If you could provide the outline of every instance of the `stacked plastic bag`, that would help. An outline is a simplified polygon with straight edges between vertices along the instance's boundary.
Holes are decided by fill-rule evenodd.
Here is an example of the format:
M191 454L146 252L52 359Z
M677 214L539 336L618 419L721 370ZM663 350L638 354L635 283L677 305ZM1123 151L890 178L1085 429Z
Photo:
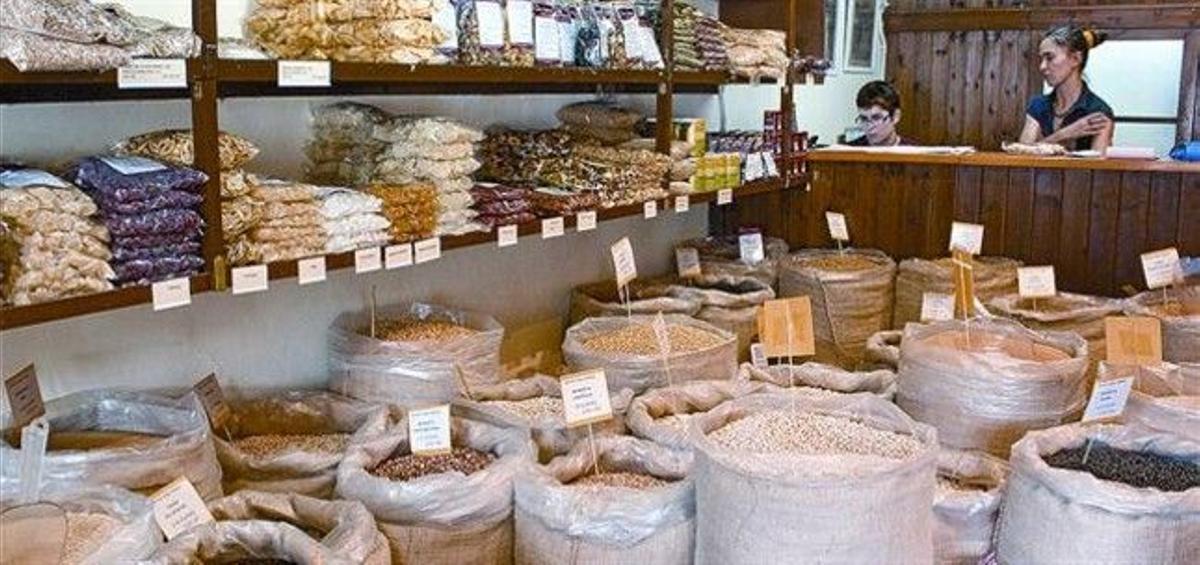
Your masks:
M491 228L504 225L517 224L534 221L537 217L528 197L530 191L526 189L510 187L489 183L479 183L470 191L474 201L473 208L478 215L476 221Z
M381 199L383 203L382 213L390 223L390 235L393 240L399 242L409 242L433 236L436 230L438 209L437 192L433 185L426 183L398 184L373 183L364 190L369 194Z
M93 218L99 209L88 197L67 182L46 172L34 169L13 168L0 171L0 218L8 227L0 286L0 301L17 305L24 305L110 290L115 274L109 264L111 253L108 246L109 234L107 228Z
M642 119L642 114L606 101L587 101L564 106L557 111L556 116L562 124L562 129L583 142L593 142L605 145L613 145L627 142L635 138L634 128Z
M729 58L722 33L720 22L702 12L695 7L684 2L679 2L674 5L675 11L674 21L676 27L674 33L675 63L677 70L693 71L710 70L726 70L729 66Z
M259 0L256 7L244 23L250 39L273 56L282 59L319 59L408 64L434 64L448 62L436 49L448 39L448 31L434 22L435 11L448 3L428 0L344 0L333 2L326 0Z
M731 70L734 76L748 79L754 81L764 77L778 81L783 79L789 65L785 44L786 36L783 31L767 29L741 29L722 26L722 35L727 46Z
M382 199L366 193L338 187L318 187L317 191L324 228L328 236L326 247L326 253L339 253L366 247L375 247L387 244L390 239L389 230L391 222L381 214L383 206Z
M317 198L317 187L302 183L279 180L265 180L249 175L246 180L250 187L250 195L263 203L262 220L250 230L238 238L228 249L230 264L237 265L292 260L325 253L328 237L320 203Z

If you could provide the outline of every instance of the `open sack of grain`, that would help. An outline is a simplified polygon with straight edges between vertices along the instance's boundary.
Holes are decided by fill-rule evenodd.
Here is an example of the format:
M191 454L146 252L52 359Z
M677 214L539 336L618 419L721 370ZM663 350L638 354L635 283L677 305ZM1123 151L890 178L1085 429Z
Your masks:
M653 279L636 279L629 284L629 303L624 303L620 298L615 281L609 280L578 286L572 289L569 319L570 324L574 325L587 318L595 317L622 316L629 314L653 315L661 312L665 315L674 314L693 316L700 311L701 305L694 299L674 296L669 292L677 279L670 277Z
M895 395L897 375L894 371L883 369L863 371L851 371L834 366L816 362L808 362L798 365L777 365L766 367L757 367L750 364L742 364L740 378L754 382L762 382L768 385L766 392L777 392L792 389L808 389L815 392L846 393L868 392L890 401Z
M352 444L339 468L336 489L338 498L360 501L370 510L390 544L393 563L511 565L513 550L512 498L514 478L521 469L532 463L534 453L526 430L500 428L487 424L456 417L452 419L451 439L454 450L446 455L416 456L410 453L406 422L360 443Z
M154 519L151 503L143 496L112 486L90 486L55 482L43 484L34 502L22 502L19 481L0 478L0 518L4 533L0 547L0 563L54 563L68 565L117 563L149 557L161 544L161 533Z
M243 490L282 492L325 498L332 497L337 468L351 439L382 431L387 426L388 410L384 406L360 401L323 391L262 391L244 396L230 396L227 400L231 415L223 429L214 434L213 440L222 469L224 490L230 494Z
M1162 363L1156 366L1119 366L1101 362L1098 371L1099 380L1105 380L1134 376L1134 384L1122 417L1125 422L1175 434L1196 441L1200 441L1200 364L1179 364Z
M395 403L404 406L450 402L458 395L461 384L459 369L469 386L493 383L500 379L499 356L504 329L495 319L485 314L427 304L415 303L410 305L377 309L374 338L371 333L370 313L346 313L338 317L331 326L329 338L330 356L330 390L361 400Z
M933 260L910 258L899 262L895 286L896 293L892 329L902 330L908 323L921 321L920 314L925 293L955 294L953 258L944 258ZM1022 265L1019 261L1000 257L975 257L972 261L973 283L978 309L985 303L999 296L1018 293L1017 269Z
M934 544L935 562L939 565L976 565L991 549L995 525L998 518L1004 485L1009 469L1007 462L980 452L941 449L938 454L937 483L934 501Z
M1029 433L1013 447L1012 466L998 528L997 558L1004 565L1032 563L1193 564L1200 553L1200 443L1169 434L1120 425L1072 425Z
M191 393L177 399L148 393L114 390L93 390L60 397L45 404L50 433L42 472L45 480L90 484L111 484L149 495L180 476L186 476L205 500L222 496L221 471L210 438L209 422L198 399ZM10 430L10 414L4 415L5 440L0 447L0 465L4 479L20 477L19 430Z
M774 287L777 285L779 264L787 255L789 251L788 244L780 238L763 237L764 260L757 262L744 261L741 257L739 238L736 234L731 236L711 236L689 240L677 244L675 248L694 248L698 251L702 273L706 275L719 276L752 277Z
M556 458L546 465L525 470L517 478L515 490L515 515L516 527L515 564L536 565L554 563L600 563L691 564L695 530L694 485L689 477L690 456L638 438L611 436L580 442L567 454Z
M750 346L758 335L757 317L764 303L775 298L776 294L770 284L751 277L724 275L702 275L681 281L670 288L671 296L696 302L701 306L695 317L736 335L738 339L738 356L740 361L748 361L750 356Z
M740 378L736 380L714 381L692 381L669 387L651 390L635 398L630 405L625 420L631 434L674 449L691 450L691 437L688 430L688 424L691 419L731 400L766 390L766 383ZM742 370L744 375L746 370L745 364Z
M634 395L631 389L610 393L610 402L614 415L612 419L586 427L570 428L566 423L559 380L545 375L536 375L528 378L508 380L500 383L472 388L470 398L460 398L455 401L455 413L469 419L504 427L528 430L537 448L539 461L546 461L555 456L565 454L578 440L587 436L590 430L596 435L620 435L625 432L624 415Z
M1089 356L1093 362L1105 357L1105 331L1104 318L1123 315L1124 301L1110 298L1061 292L1052 297L1035 299L1022 297L1017 294L999 296L988 302L987 306L991 314L1012 319L1033 330L1045 331L1075 332L1089 343Z
M873 334L867 341L865 351L865 359L868 364L877 365L894 370L898 368L900 359L900 347L904 334L904 330L886 330Z
M853 394L812 400L792 395L754 395L728 402L693 420L697 516L696 563L729 565L773 563L930 563L933 558L933 507L937 440L934 428L915 422L892 404L870 394Z
M1200 363L1200 286L1190 286L1166 291L1149 291L1138 295L1128 300L1126 313L1132 316L1146 316L1158 318L1162 321L1163 344L1163 357L1165 361L1176 363Z
M1088 345L1079 335L1053 332L1035 332L1007 319L977 319L970 321L955 320L922 326L910 323L901 344L896 403L915 419L936 426L942 445L953 448L982 450L1006 458L1011 445L1029 430L1047 428L1076 419L1086 406L1088 391Z
M353 565L357 562L324 545L299 528L288 523L263 520L238 520L203 524L187 531L174 538L147 559L141 562L147 565L191 565L197 563L282 563L304 565Z

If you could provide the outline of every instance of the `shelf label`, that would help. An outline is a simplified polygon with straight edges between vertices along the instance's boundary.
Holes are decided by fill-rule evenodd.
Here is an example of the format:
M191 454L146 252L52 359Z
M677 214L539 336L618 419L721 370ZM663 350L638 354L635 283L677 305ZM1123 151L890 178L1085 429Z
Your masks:
M675 248L676 261L678 274L681 278L699 277L702 273L698 250L690 247Z
M831 238L838 241L847 242L850 240L846 218L843 214L835 212L826 212L826 217L829 231Z
M586 211L582 212L579 212L576 217L576 228L578 232L590 231L596 229L597 221L597 216L595 211Z
M19 429L24 427L34 420L45 415L45 408L38 381L35 367L32 363L5 380L5 389L12 416L14 429Z
M326 259L323 255L299 260L297 264L298 274L298 284L305 285L322 282L326 280Z
M505 15L499 0L477 0L475 4L477 25L480 46L486 48L498 48L503 47L505 39Z
M949 251L962 251L974 255L979 255L981 251L984 232L984 226L976 224L961 222L953 222L952 225Z
M658 217L658 205L657 201L652 200L643 203L643 214L645 219L652 219Z
M1019 295L1028 298L1044 298L1053 297L1057 295L1055 270L1053 266L1039 266L1035 267L1022 267L1018 268Z
M215 374L209 374L194 385L193 389L200 400L209 419L211 426L216 430L223 429L232 413L224 398L223 392Z
M507 225L497 228L497 239L499 248L503 248L517 245L519 234L517 225Z
M188 88L186 59L132 59L128 65L117 69L117 81L119 89L165 89Z
M765 348L762 343L753 343L750 347L750 354L753 366L764 369L769 367L769 363Z
M232 269L231 280L232 294L236 295L259 292L268 290L269 284L268 269L267 265L252 265L254 266L238 267Z
M355 263L355 270L356 274L368 273L381 270L383 266L382 263L382 251L380 247L372 247L370 248L360 249L356 250L354 255Z
M555 217L553 218L543 219L541 223L542 228L542 239L548 239L560 237L565 233L564 219L561 217Z
M690 197L685 195L683 196L676 196L674 200L674 209L675 213L687 213L690 209Z
M809 356L815 354L815 340L813 328L811 301L807 296L793 298L773 300L765 302L758 319L760 338L768 357L784 357Z
M216 521L193 485L186 477L181 476L150 496L153 507L154 519L168 540L172 539L182 533L200 525Z
M559 24L555 17L554 4L544 4L535 7L534 25L535 47L535 60L539 62L561 62L561 42Z
M1132 365L1155 366L1163 362L1161 323L1159 319L1150 317L1107 317L1105 322L1106 356L1108 363L1115 365Z
M733 201L733 189L722 189L718 191L717 202L718 206L730 205Z
M411 266L414 259L413 245L408 243L393 245L386 247L384 251L385 259L385 270L391 270Z
M630 241L626 236L611 246L611 251L615 272L616 279L618 288L624 287L637 277L637 271L635 259Z
M450 406L446 404L426 409L412 410L408 412L408 429L410 444L410 450L412 454L421 456L438 455L450 453L452 449L451 436Z
M191 301L190 286L190 280L187 276L154 283L151 288L152 294L153 311L158 311L190 305Z
M1118 417L1123 413L1136 376L1128 376L1126 377L1112 378L1103 381L1097 380L1091 394L1081 422Z
M303 61L281 60L277 62L277 85L282 88L298 87L302 88L321 87L328 87L332 86L331 75L331 61Z
M926 292L923 296L921 311L920 316L920 321L926 323L930 322L947 321L953 319L955 310L955 296L949 294Z
M1163 288L1181 282L1183 278L1182 267L1178 250L1174 247L1146 253L1140 255L1147 287L1152 290Z
M441 258L441 245L440 238L435 237L418 241L414 244L415 264L421 264Z
M578 427L608 420L614 417L607 385L606 375L603 369L594 369L587 371L566 375L561 378L560 384L565 416L568 427Z
M740 256L742 261L749 264L757 264L763 261L765 258L763 246L763 241L761 233L752 233L750 234L744 234L739 236L739 242Z

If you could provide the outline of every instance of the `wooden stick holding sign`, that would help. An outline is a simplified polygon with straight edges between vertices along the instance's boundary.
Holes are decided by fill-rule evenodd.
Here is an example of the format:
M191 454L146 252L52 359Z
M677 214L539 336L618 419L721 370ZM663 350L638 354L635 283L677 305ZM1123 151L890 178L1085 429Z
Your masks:
M794 358L811 356L815 354L815 339L813 328L811 300L806 296L767 301L759 313L758 324L760 339L767 358L787 357L789 388L794 388ZM796 398L793 394L793 407Z
M1038 266L1034 267L1018 267L1018 284L1019 296L1030 299L1034 310L1038 310L1038 300L1042 298L1051 298L1057 295L1055 270L1053 266Z
M594 471L597 475L601 473L595 443L593 424L614 418L608 388L606 374L602 368L561 376L560 384L566 422L568 427L587 426L593 461Z
M844 255L843 242L848 243L850 239L846 217L840 213L827 211L826 216L829 232L831 237L835 242L840 255Z
M377 331L377 287L373 284L370 289L370 335L372 339L376 339Z
M953 255L956 314L963 318L968 348L971 347L971 332L970 321L975 315L974 305L975 299L973 283L973 269L972 256L964 251L954 250Z

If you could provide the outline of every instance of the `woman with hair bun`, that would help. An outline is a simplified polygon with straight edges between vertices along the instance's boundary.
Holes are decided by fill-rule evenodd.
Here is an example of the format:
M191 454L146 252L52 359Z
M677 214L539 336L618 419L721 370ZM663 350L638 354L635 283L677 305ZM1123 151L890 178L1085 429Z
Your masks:
M1089 89L1082 75L1088 61L1089 52L1107 39L1107 34L1089 28L1062 26L1053 29L1046 34L1040 44L1040 71L1045 80L1054 89L1048 94L1035 96L1027 107L1026 123L1019 140L1024 144L1049 143L1062 145L1069 150L1094 150L1103 152L1112 142L1114 113L1106 103Z

